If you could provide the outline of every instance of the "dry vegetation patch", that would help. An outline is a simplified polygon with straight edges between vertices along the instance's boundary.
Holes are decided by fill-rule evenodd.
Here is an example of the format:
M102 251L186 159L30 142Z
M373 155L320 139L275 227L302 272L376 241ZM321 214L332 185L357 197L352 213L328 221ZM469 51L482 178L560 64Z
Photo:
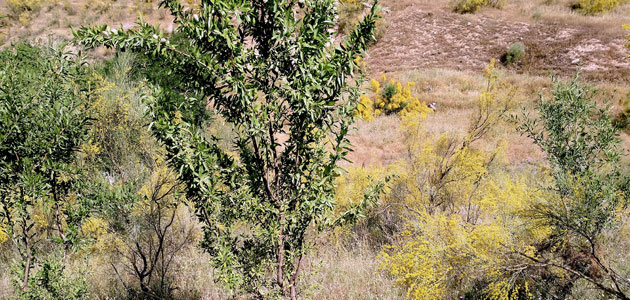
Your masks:
M411 93L425 103L437 102L437 111L428 115L424 125L428 131L437 133L454 132L466 132L470 116L474 113L474 102L479 96L484 83L481 73L468 70L457 71L451 69L429 68L425 69L401 71L389 73L387 77L406 82L416 82ZM396 115L375 117L371 122L360 121L351 137L355 150L349 157L354 165L365 166L376 164L387 165L407 155L407 151L404 145L404 136L401 130L400 118ZM531 108L539 93L549 97L552 83L550 76L544 75L539 76L517 73L512 70L504 70L503 79L516 88L516 94L512 100L517 108L526 107ZM507 146L506 155L510 162L516 164L527 164L539 162L543 157L539 149L528 139L513 131L512 126L504 126L498 130L503 132ZM599 100L608 99L615 115L621 111L630 94L630 83L599 82L593 86L600 91ZM630 145L630 137L627 132L621 134L627 150ZM380 77L378 73L372 77Z

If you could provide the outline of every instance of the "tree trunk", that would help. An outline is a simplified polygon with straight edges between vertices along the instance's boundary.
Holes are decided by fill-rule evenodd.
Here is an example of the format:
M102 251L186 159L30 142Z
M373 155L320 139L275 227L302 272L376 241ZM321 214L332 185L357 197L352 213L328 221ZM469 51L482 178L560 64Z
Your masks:
M297 296L295 284L290 287L290 294L291 300L297 300Z
M28 288L28 284L32 259L32 257L29 244L27 234L24 238L25 247L26 255L26 262L24 272L23 282L23 286L22 288L25 292Z
M284 223L284 213L280 211L280 219L281 229L280 233L278 237L278 250L277 248L278 261L276 278L278 286L281 288L283 295L286 295L286 291L283 284L283 275L284 253L284 235L283 233L284 229L282 224Z

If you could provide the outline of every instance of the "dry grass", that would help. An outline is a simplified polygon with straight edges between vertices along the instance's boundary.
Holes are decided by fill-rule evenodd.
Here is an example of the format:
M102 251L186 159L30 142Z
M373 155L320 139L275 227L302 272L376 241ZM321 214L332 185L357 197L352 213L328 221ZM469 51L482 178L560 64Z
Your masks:
M72 38L71 27L77 28L83 25L95 25L106 24L129 28L133 26L140 15L149 23L162 24L162 28L169 30L169 25L172 19L169 14L165 14L164 9L157 10L158 1L152 1L136 0L61 0L45 6L39 12L34 12L29 21L23 24L15 20L9 19L4 27L0 25L0 36L5 36L0 42L0 47L22 40L33 41L40 41L52 38L56 40L68 41ZM97 57L110 54L101 50L95 53ZM0 2L0 15L8 9Z
M5 264L0 264L0 299L9 299L12 293L13 289L11 285L10 279L8 275L9 273L9 266Z
M366 166L376 164L388 164L397 160L405 153L406 149L403 143L403 132L399 130L400 124L400 120L398 116L394 115L377 117L371 122L360 121L356 124L357 129L351 133L350 138L355 151L349 154L349 159L353 164Z
M379 260L377 256L368 246L359 244L349 248L328 245L315 251L305 265L305 271L302 283L302 298L307 299L346 299L350 300L357 299L403 299L403 292L395 286L395 282L378 269Z
M597 16L587 16L571 9L571 4L575 2L571 0L560 0L552 1L552 4L545 4L541 1L517 0L510 0L505 10L512 12L523 19L531 19L535 12L540 15L539 19L545 21L576 25L603 25L604 27L615 26L619 24L630 22L630 3L618 7L607 13Z
M370 246L357 243L352 247L344 247L332 239L324 239L323 243L308 256L303 265L304 266L300 290L302 299L403 299L401 290L395 287L393 280L378 270L378 254ZM215 282L215 271L210 264L210 256L195 247L188 247L177 255L173 263L176 267L172 284L177 288L174 292L175 299L194 299L215 300L234 299L232 295ZM69 257L66 262L66 271L72 273L87 269L86 277L90 293L90 299L126 299L127 292L120 278L129 286L134 288L138 281L119 267L120 277L112 269L109 259L95 252L85 256ZM0 266L0 299L9 299L12 293L8 271L8 263L2 262Z
M403 81L413 81L417 83L413 91L424 103L437 102L437 112L430 114L425 123L425 127L428 131L440 134L447 132L464 133L469 123L469 119L475 108L474 104L485 84L484 79L480 72L451 70L447 69L425 69L389 73L388 77ZM404 145L404 136L399 128L401 122L396 115L376 117L372 122L357 122L357 130L350 136L356 151L349 156L355 165L388 164L405 157L407 151ZM503 69L501 77L516 88L516 94L512 100L516 113L523 108L533 108L534 101L538 99L540 93L549 98L552 84L551 76L537 76L517 73L508 69ZM510 162L516 164L537 162L543 157L541 151L527 138L515 132L512 125L506 124L497 129L497 134L507 142L506 155ZM598 99L603 105L604 99L608 99L614 113L619 110L623 99L630 97L630 84L609 82L594 82L593 87L600 91ZM625 132L622 136L625 149L630 149L630 138ZM374 74L375 78L380 74Z

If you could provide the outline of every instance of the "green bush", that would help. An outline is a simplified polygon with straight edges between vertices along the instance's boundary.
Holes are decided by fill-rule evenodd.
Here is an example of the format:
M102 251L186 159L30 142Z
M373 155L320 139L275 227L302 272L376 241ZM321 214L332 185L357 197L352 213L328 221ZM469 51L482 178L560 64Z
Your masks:
M73 245L67 234L75 207L72 202L75 186L83 178L75 163L79 145L85 140L90 119L85 115L83 85L85 69L81 57L75 57L62 45L56 47L40 48L25 44L17 44L11 49L0 51L0 227L10 236L24 266L22 288L28 288L30 273L38 263L39 257L48 250L44 247L53 243L63 243L66 249Z
M19 299L30 300L37 300L41 299L58 300L87 299L89 294L87 282L81 274L70 274L66 271L59 258L54 257L50 257L43 261L38 271L29 279L27 291L22 291L21 286L22 283L18 281L15 285L17 295ZM21 267L14 268L14 272L23 273L25 269Z
M506 53L502 56L501 60L505 65L509 65L517 62L522 58L525 53L525 45L521 42L516 42L511 44L508 48Z
M534 201L533 208L528 214L541 225L552 228L550 237L539 245L534 253L528 257L534 265L544 261L555 261L550 265L546 265L550 272L567 272L555 278L550 286L566 287L556 295L561 299L567 299L566 294L581 278L588 282L591 289L596 289L607 298L629 299L630 295L627 283L615 285L610 282L620 282L628 277L626 266L604 265L601 261L611 261L616 253L598 249L605 249L607 237L623 235L622 218L628 215L626 209L630 201L629 176L622 171L621 158L625 151L618 133L610 117L609 107L602 107L595 101L596 91L580 82L577 78L569 82L555 81L551 99L539 98L535 117L526 112L517 129L532 140L546 155L552 180L542 185L547 194ZM537 281L550 281L551 276Z
M179 177L186 186L186 198L194 204L197 214L204 224L202 247L213 256L212 262L226 288L253 294L255 298L298 298L301 263L321 231L357 219L365 206L375 198L376 192L366 193L363 202L352 207L338 219L332 219L330 213L334 207L334 180L341 175L337 165L346 158L350 146L348 138L359 96L360 80L356 78L358 63L373 36L377 8L375 4L340 47L332 48L328 42L334 38L334 20L337 11L333 1L305 1L299 5L288 5L283 0L268 0L264 6L255 1L227 1L188 19L189 12L177 1L164 1L178 23L174 36L165 36L163 31L142 21L137 28L126 31L111 30L106 26L84 27L74 32L76 40L89 47L101 45L150 55L147 60L169 76L151 82L157 85L149 110L153 119L151 130L165 146L169 165L178 171ZM237 129L233 155L215 145L215 137L205 138L198 124L205 119L207 105L213 107ZM267 20L275 25L262 31L258 20ZM247 44L249 40L256 41L252 48ZM277 74L269 77L269 69ZM237 17L242 22L231 22Z
M623 130L629 128L630 124L630 95L629 93L625 100L621 101L620 102L621 110L617 115L615 118L614 122L615 126L616 127Z

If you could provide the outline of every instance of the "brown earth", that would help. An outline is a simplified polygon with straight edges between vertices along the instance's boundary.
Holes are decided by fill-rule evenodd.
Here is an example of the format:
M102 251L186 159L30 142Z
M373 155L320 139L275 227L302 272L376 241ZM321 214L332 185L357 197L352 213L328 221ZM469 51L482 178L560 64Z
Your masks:
M539 75L552 72L562 75L572 75L580 68L582 75L588 79L630 82L630 50L624 47L626 34L619 24L615 26L605 23L561 23L551 20L523 20L507 9L501 11L495 10L487 14L463 15L451 12L446 6L431 4L414 4L401 8L384 10L387 27L383 36L370 51L367 62L373 73L403 71L413 69L438 67L459 70L482 70L492 58L500 59L511 43L521 41L526 47L526 55L518 65L509 67L515 71Z

